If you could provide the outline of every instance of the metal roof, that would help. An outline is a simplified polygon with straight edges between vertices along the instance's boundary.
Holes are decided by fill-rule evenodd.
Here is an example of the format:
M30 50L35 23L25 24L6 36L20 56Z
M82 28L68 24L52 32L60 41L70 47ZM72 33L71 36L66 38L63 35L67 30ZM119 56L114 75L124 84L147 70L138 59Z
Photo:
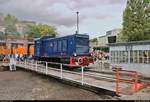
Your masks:
M0 40L0 43L6 43L7 42L15 44L24 44L25 42L25 41L18 40L12 41L10 41ZM29 42L26 42L28 44L33 44L35 43L31 41L27 41Z
M129 42L115 43L110 43L106 45L110 46L121 46L134 45L143 45L150 44L150 40L147 40L143 41L135 41Z
M84 34L76 34L66 35L60 36L49 38L45 39L48 40L53 39L66 37L73 36L84 36L85 35L89 37L90 36L86 33ZM38 40L42 39L40 37L39 39L35 39L35 41Z

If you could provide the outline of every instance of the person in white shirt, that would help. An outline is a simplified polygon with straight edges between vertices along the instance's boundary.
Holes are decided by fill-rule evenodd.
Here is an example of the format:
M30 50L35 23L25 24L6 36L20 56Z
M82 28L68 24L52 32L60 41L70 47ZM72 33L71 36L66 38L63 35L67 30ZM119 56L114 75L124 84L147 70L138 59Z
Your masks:
M10 71L16 70L16 63L15 56L11 55L10 58L10 62L9 67L10 65Z

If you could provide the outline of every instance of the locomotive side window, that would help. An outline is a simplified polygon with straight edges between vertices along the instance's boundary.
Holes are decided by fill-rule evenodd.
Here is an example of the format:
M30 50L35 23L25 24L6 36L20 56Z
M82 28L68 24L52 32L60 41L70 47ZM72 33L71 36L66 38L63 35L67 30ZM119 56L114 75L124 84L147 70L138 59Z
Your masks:
M61 41L58 41L58 51L61 52Z
M63 40L63 49L61 50L66 51L67 51L67 40Z
M51 41L49 44L49 48L52 48L53 47L53 43Z
M54 44L54 52L57 52L57 41L55 41Z

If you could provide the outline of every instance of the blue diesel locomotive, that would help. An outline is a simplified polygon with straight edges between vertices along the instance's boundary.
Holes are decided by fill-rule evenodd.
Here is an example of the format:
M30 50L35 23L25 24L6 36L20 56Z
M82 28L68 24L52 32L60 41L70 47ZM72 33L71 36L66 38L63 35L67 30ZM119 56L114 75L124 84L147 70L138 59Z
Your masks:
M84 65L88 66L91 63L93 63L93 58L90 53L89 50L89 35L83 34L73 34L75 35L70 35L62 37L50 38L48 37L42 38L35 40L35 58L38 60L53 62L64 63L72 65Z

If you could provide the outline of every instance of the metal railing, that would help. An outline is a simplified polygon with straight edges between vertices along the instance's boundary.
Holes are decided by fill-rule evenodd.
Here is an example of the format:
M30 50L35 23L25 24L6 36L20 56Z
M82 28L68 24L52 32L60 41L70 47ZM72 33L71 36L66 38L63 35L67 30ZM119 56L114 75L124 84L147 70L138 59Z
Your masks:
M144 84L139 82L140 78L139 79L140 75L138 72L134 71L122 70L122 68L120 67L117 68L116 66L114 69L116 76L116 93L117 95L122 94L131 95L136 92L140 90L145 87ZM121 87L121 83L125 83L129 86L127 88L125 87ZM122 74L124 74L122 73L126 74L126 79L125 76L123 79L121 75ZM123 90L124 89L126 90Z
M79 82L83 85L84 83L84 66L81 66L81 70L80 74L79 72L77 72L66 70L63 69L63 66L70 66L69 64L57 63L52 62L40 61L35 61L31 62L25 61L24 62L18 61L17 64L17 66L24 66L25 69L28 69L33 71L40 72L46 75L51 75L53 74L49 72L52 71L57 71L59 74L60 75L56 75L61 79L67 79ZM65 74L63 73L69 73L79 75L81 75L81 80L79 81L72 78L62 76ZM60 69L56 68L53 68L48 66L49 64L53 64L61 66L58 68Z
M83 66L81 66L81 71L78 72L67 70L64 69L63 66L71 66L68 64L58 63L42 61L32 61L30 62L26 60L24 61L18 61L17 63L17 67L21 67L27 69L27 70L31 70L37 72L47 75L56 76L54 77L59 77L61 79L65 79L73 81L80 83L81 83L81 85L87 84L88 85L95 86L101 88L106 86L104 84L104 86L99 84L95 83L95 80L93 80L95 77L98 82L101 81L102 80L103 81L102 82L105 81L110 80L114 82L114 87L113 87L114 89L110 89L114 91L115 91L115 86L116 87L116 94L122 93L120 92L119 91L119 83L123 81L125 82L126 81L130 82L131 84L133 83L135 84L135 88L137 91L137 86L136 86L138 82L138 78L137 74L132 73L135 75L136 75L134 81L132 80L125 80L120 78L120 74L123 74L120 72L130 72L128 71L120 70L116 70L116 77L114 76L113 78L112 76L96 74L97 73L86 72L84 71L85 67ZM57 68L54 68L49 65L54 64L60 67ZM111 64L109 65L113 67L114 67L114 66L111 65ZM87 82L87 78L88 80L90 82ZM130 78L134 78L134 76L132 77ZM125 78L129 79L126 77L125 77ZM113 83L108 83L111 84ZM115 68L116 67L117 67L116 65ZM131 73L130 75L132 75ZM103 80L101 79L104 79L104 80ZM108 79L106 80L105 80L105 79ZM101 83L101 84L103 83L99 82Z

